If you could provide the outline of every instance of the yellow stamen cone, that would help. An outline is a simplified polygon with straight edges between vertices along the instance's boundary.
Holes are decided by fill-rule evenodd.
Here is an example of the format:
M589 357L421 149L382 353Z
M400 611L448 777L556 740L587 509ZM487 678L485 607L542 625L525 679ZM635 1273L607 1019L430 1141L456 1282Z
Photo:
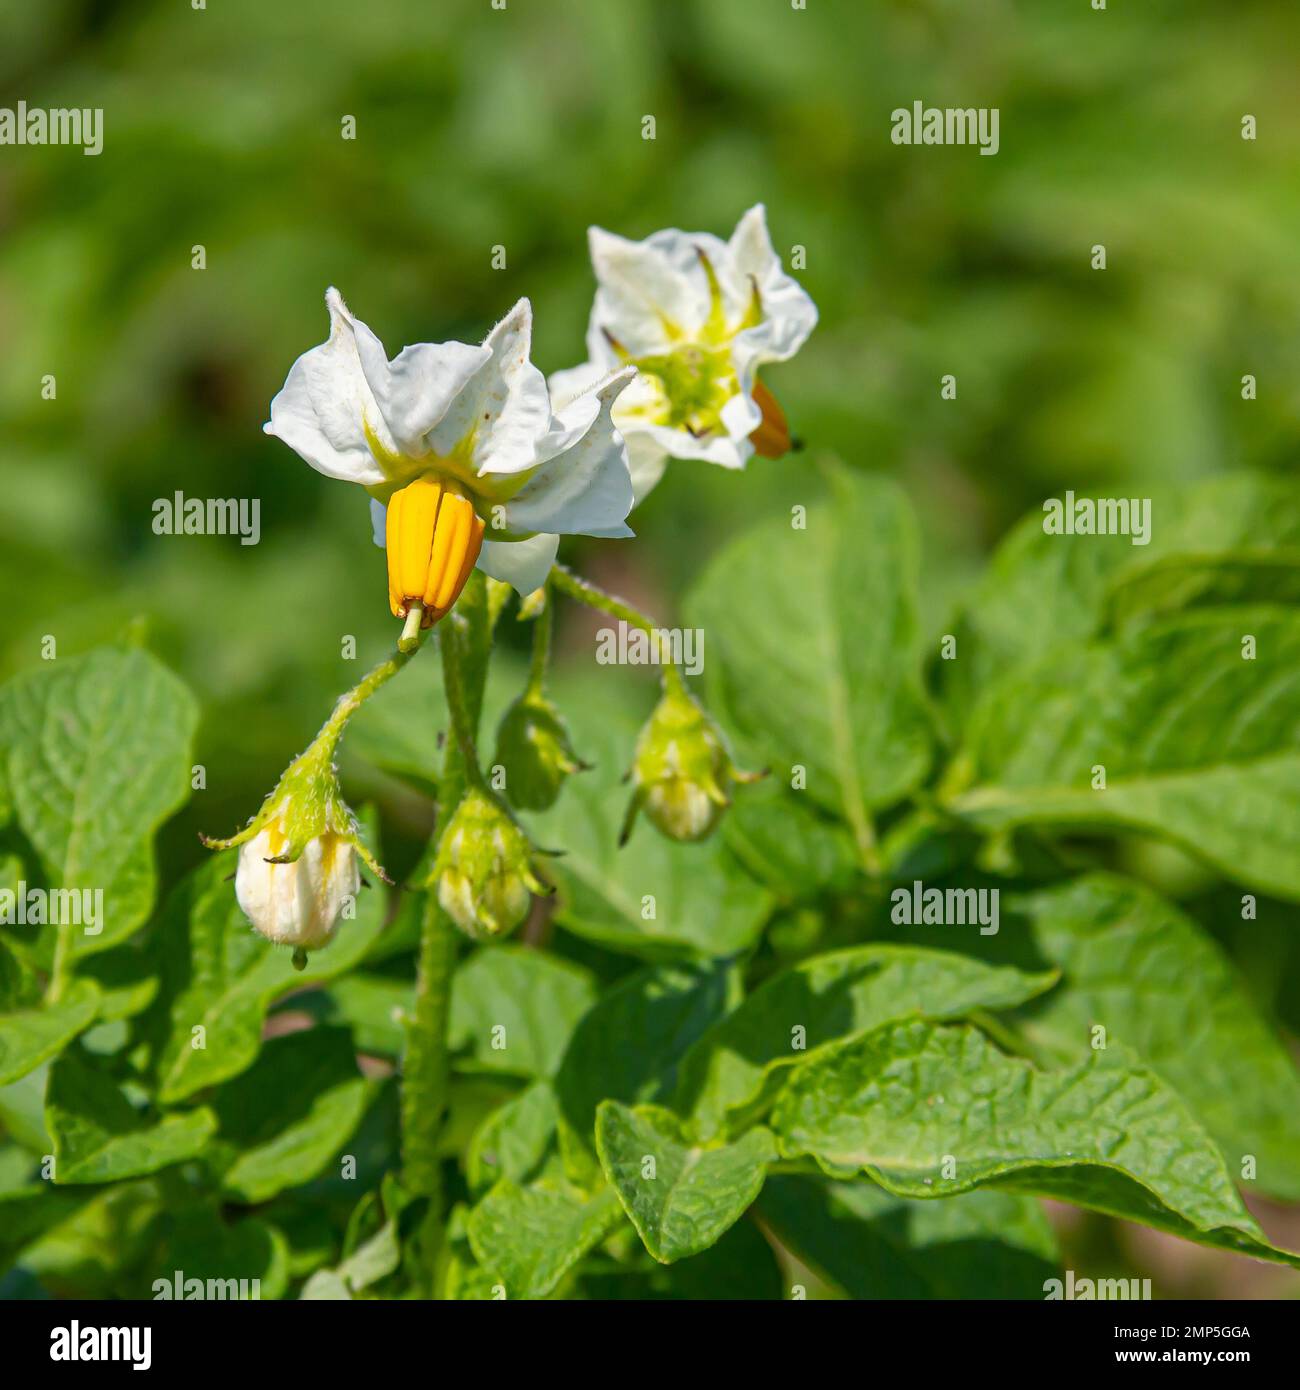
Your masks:
M415 623L414 608L420 607L420 626L428 628L438 621L455 603L478 559L485 526L474 510L472 502L457 483L430 473L401 488L389 501L386 524L389 602L393 614Z

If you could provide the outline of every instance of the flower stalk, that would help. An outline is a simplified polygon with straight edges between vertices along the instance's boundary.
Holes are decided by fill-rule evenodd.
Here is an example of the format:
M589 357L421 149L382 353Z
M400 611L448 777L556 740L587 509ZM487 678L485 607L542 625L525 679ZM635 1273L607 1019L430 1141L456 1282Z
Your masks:
M406 1047L402 1065L401 1146L403 1185L412 1195L427 1199L421 1236L421 1253L429 1297L437 1296L444 1259L444 1201L439 1144L448 1102L450 1072L448 1045L451 993L459 933L432 889L426 894L419 943L414 1007L406 1020ZM458 604L454 620L441 625L441 655L453 736L447 740L438 791L438 827L435 835L440 838L470 785L481 778L475 748L490 651L492 621L500 605L492 602L483 575L476 572L469 580Z
M589 581L575 574L565 566L557 563L550 572L550 582L554 588L580 603L623 621L645 633L649 638L657 654L657 659L663 671L663 686L671 694L687 696L688 692L684 678L669 649L664 644L659 630L650 619L625 601L607 593Z

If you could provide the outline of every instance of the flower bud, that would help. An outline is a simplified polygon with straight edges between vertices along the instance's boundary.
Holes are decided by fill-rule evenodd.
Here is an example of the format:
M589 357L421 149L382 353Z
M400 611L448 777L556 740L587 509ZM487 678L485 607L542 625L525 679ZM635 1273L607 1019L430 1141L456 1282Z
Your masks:
M241 846L235 885L237 900L257 931L274 943L290 945L303 952L325 946L333 939L344 906L355 898L360 888L360 864L352 841L330 831L311 839L294 861L281 862L288 841L279 823L268 825Z
M549 891L532 870L533 848L527 837L503 807L487 793L474 787L465 795L444 832L431 876L441 907L470 938L505 936L523 922L530 908L530 893L544 894Z
M665 836L677 841L701 841L713 832L730 802L731 784L755 780L759 775L737 770L721 731L685 689L669 687L639 736L632 773L635 789L620 838L620 844L627 842L640 809Z
M498 727L494 762L506 769L506 792L512 804L519 809L541 811L554 804L566 777L587 767L574 754L565 724L558 710L544 695L526 690L507 710Z
M275 943L294 947L294 968L305 968L307 952L330 944L346 905L354 901L361 884L361 862L385 882L391 881L361 841L355 818L341 796L332 758L342 724L332 720L308 749L291 764L246 829L226 840L200 837L210 849L240 848L235 886L238 903L260 935Z

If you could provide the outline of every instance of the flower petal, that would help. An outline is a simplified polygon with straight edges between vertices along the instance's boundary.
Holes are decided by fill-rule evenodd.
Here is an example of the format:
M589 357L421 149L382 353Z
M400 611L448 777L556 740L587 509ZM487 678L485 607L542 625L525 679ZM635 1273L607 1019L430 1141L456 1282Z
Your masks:
M540 449L545 461L503 508L505 523L510 530L620 537L632 534L624 523L634 499L623 437L613 423L611 413L618 395L635 375L633 368L624 368L564 408Z
M588 331L588 352L593 361L618 366L624 359L610 343L607 332L630 357L653 355L668 350L680 332L692 333L704 323L709 311L709 289L697 249L700 238L674 229L665 229L638 243L593 226L589 230L589 246L598 286Z
M525 540L514 542L484 540L477 565L488 576L511 584L523 596L541 586L555 561L559 537L553 534L541 533Z
M733 351L738 371L752 364L788 360L799 350L817 324L818 312L810 296L782 269L781 262L772 247L763 204L757 204L743 215L729 241L722 276L735 292L749 293L757 286L763 317L758 325L741 331L734 340Z
M536 446L551 426L551 407L544 376L530 361L532 314L530 302L522 298L488 335L483 344L491 356L469 380L427 438L434 453L447 458L468 440L470 459L475 474L512 474L536 465Z
M732 469L743 469L754 449L747 437L718 433L696 436L684 430L675 429L665 426L649 425L643 431L674 459L698 459Z
M639 504L653 489L664 475L669 459L669 454L653 436L641 430L624 431L627 449L629 470L633 488L634 506Z
M426 437L442 420L451 406L493 355L486 345L473 346L450 341L437 344L424 343L408 346L390 363L385 362L378 378L368 375L378 403L402 453L414 457L426 455L431 449Z
M271 404L271 418L263 429L290 445L309 465L326 476L370 486L388 482L389 476L372 453L366 437L367 428L385 449L396 454L396 446L363 368L363 352L372 365L383 360L383 347L367 327L350 315L338 291L331 287L325 297L331 320L331 334L325 343L301 355L290 369L284 385Z

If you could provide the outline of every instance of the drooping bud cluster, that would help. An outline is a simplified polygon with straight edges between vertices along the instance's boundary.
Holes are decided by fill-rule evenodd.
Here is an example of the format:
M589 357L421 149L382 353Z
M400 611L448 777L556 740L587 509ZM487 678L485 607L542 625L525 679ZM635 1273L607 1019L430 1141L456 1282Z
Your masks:
M665 835L677 841L702 841L714 831L729 803L733 783L753 781L760 775L737 770L721 730L683 687L670 685L638 737L632 773L634 791L619 841L624 844L630 835L639 810Z
M430 879L443 909L463 932L474 939L505 936L523 922L529 911L532 893L543 894L550 892L532 868L533 846L506 809L482 788L471 788L462 800L444 831Z

